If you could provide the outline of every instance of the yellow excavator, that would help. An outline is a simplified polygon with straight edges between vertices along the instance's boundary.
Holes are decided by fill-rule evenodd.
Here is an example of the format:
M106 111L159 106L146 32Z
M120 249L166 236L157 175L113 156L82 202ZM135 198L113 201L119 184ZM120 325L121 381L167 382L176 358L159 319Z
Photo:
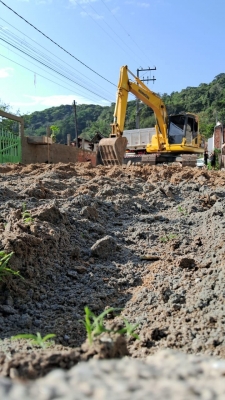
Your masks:
M123 135L129 91L153 110L156 118L155 133L152 137L151 141L146 147L146 155L142 157L146 162L153 164L177 161L181 161L183 165L195 166L198 154L204 152L204 139L199 133L198 117L194 114L181 112L183 113L168 116L166 107L161 98L153 92L137 77L130 71L126 65L120 68L120 76L118 86L117 99L114 112L114 120L111 126L111 133L109 138L105 138L100 140L97 156L97 164L112 165L122 165L127 145L127 139ZM134 78L134 82L129 77L129 73Z

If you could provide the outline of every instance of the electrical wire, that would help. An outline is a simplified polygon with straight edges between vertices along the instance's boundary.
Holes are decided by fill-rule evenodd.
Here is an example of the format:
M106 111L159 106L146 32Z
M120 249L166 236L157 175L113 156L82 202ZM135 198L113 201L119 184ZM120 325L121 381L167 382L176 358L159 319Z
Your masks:
M100 97L105 100L108 101L107 99L102 96L99 95L93 91L89 89L88 89L82 85L72 79L53 69L52 67L48 66L43 62L32 56L28 54L24 51L20 49L16 46L10 43L4 39L2 38L0 38L0 40L1 40L6 43L15 48L21 52L27 55L31 58L35 60L46 67L50 69L56 73L71 81L77 85L94 94L99 97Z
M116 86L116 85L107 79L80 60L64 48L48 36L32 24L23 17L10 7L1 0L0 0L0 4L1 3L7 8L11 11L21 19L33 28L58 47L73 58L91 71L109 83L114 86Z
M47 80L67 90L72 92L73 94L74 92L73 90L62 85L44 76L39 73L36 73L36 75L42 77L42 78ZM0 56L6 59L23 68L33 73L35 73L35 72L27 67L26 67L23 65L13 60L8 57L7 57L0 53ZM107 102L111 103L108 99Z
M118 41L117 43L113 36L110 35L107 30L106 30L97 22L95 18L93 18L91 14L88 12L86 10L82 5L78 3L75 5L77 5L93 20L107 35L108 36L123 50L123 52L127 53L130 57L130 55L127 51L127 49L131 51L133 56L133 50L128 46L127 45L121 37L112 29L108 23L104 20L105 23L109 28L120 40L119 44ZM101 16L98 13L90 3L89 6L93 11L94 11L96 15ZM124 50L125 49L121 46L120 42L124 42L126 49Z
M16 64L17 64L23 68L26 69L36 75L48 80L51 82L55 83L57 85L74 93L74 90L71 90L71 88L66 87L57 83L58 82L53 81L31 69L27 68L21 64L20 64L15 61L11 59L9 59L10 61ZM1 44L1 46L5 48L11 52L15 54L27 62L28 62L36 67L37 67L37 65L33 63L32 62L32 61L26 59L26 58L12 50L13 49L8 49L8 47ZM90 96L90 94L87 95L86 93L81 90L76 88L76 94L81 95L79 96L84 96L90 100L95 101L96 101L96 96L95 98ZM58 77L56 77L52 74L39 66L38 67L39 69L54 77L58 80L64 83L63 79L61 79ZM3 55L0 55L3 57L7 59L8 59L7 57ZM113 102L108 100L109 104L110 103Z
M125 32L130 38L132 41L144 55L148 60L148 56L145 53L131 36L124 27L122 23L117 19L110 9L106 4L104 1L105 0L101 0L102 4L104 4L104 5L113 16L114 18L117 22L122 28Z
M40 47L48 52L48 53L53 55L56 59L62 61L64 65L65 64L71 68L79 74L86 78L87 79L95 85L97 86L94 81L81 72L79 71L71 65L66 62L66 61L61 59L61 58L57 56L49 50L47 49L39 43L33 39L31 38L23 32L21 31L17 28L4 19L0 17L0 19L17 31L39 46ZM98 88L100 88L109 93L110 93L109 91L98 85ZM65 68L64 69L65 71Z
M39 61L44 62L45 66L52 68L56 73L56 69L65 77L65 73L69 74L69 78L71 76L74 81L74 75L71 71L67 69L56 61L47 56L46 55L45 53L41 52L36 48L30 45L29 43L25 42L21 42L21 38L20 38L14 34L5 30L6 31L0 29L0 32L4 38L10 41L10 44L14 45L19 51L20 51L22 47L22 51L24 50L26 55L30 56L34 56L35 60ZM100 96L99 91L98 94L101 98L103 95ZM107 92L111 95L106 89L105 92ZM1 40L1 35L0 38ZM85 89L86 91L86 86Z

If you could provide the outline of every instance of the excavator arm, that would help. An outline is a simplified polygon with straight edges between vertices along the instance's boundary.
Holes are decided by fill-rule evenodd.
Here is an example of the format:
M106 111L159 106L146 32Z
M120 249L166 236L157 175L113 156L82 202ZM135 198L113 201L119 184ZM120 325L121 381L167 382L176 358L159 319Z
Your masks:
M114 120L111 126L111 131L110 138L101 140L99 144L98 161L102 161L106 165L119 164L121 166L127 143L127 139L123 136L128 98L129 92L135 95L140 100L154 111L157 123L156 126L156 133L153 138L152 143L153 148L157 151L159 150L163 150L168 142L167 135L167 113L165 105L159 96L158 96L144 85L143 82L130 71L126 65L120 68L120 75L118 85L117 99L114 112ZM131 82L128 73L135 79Z
M122 136L124 128L128 96L129 91L136 96L140 100L154 111L157 123L157 128L158 133L162 135L165 144L167 140L167 114L166 107L160 97L150 90L148 88L143 82L130 71L127 66L122 66L120 72L120 76L118 86L118 91L114 114L114 121L112 127L111 137L116 136ZM134 83L129 78L128 73L134 77Z

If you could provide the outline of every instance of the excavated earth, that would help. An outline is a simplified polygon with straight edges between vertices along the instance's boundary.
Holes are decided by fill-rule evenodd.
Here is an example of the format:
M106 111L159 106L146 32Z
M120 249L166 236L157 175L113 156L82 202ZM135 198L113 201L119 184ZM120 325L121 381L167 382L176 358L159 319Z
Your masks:
M150 366L160 361L171 369L172 363L177 371L185 364L190 377L191 363L204 363L222 362L219 374L224 386L225 362L225 319L224 305L225 286L225 171L208 171L203 169L174 166L159 166L93 167L89 164L71 164L0 165L0 250L14 253L8 267L20 272L22 278L14 276L0 282L0 383L3 396L14 391L14 381L40 378L55 368L69 369L81 361L85 361L87 376L96 381L94 372L96 365L88 359L125 357L116 364L104 364L102 375L112 368L118 381L125 367L140 370L146 366L146 376L150 374L152 380L157 374ZM85 341L86 333L80 320L84 318L84 306L87 306L97 315L109 307L122 309L108 315L107 323L111 327L122 327L124 317L132 324L139 324L136 331L140 339L118 337L98 339L90 349ZM40 332L43 336L49 333L56 334L55 344L45 350L31 346L30 341L11 341L11 335ZM171 394L171 398L223 399L225 391L212 394L209 388L207 393L203 391ZM102 395L86 391L82 385L80 397L60 397L65 398L112 398L107 393ZM127 390L138 395L131 398L145 398L135 388ZM60 398L51 394L42 399ZM118 398L124 399L132 397L120 394ZM162 391L161 395L152 398L164 399ZM158 350L165 349L170 349L164 354ZM27 396L36 398L30 391ZM170 382L170 375L163 378ZM63 379L69 379L62 371ZM82 363L68 372L81 367ZM28 221L23 213L26 209ZM77 380L81 373L77 369Z

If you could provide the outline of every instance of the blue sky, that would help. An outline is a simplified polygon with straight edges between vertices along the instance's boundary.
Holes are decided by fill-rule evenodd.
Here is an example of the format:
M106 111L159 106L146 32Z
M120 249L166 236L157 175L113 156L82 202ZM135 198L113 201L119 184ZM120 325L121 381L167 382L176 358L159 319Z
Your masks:
M6 4L18 13L77 58L81 63L65 53L0 3L0 38L5 40L0 40L0 98L2 102L10 103L14 110L19 109L21 113L31 112L63 104L71 104L74 99L79 104L87 103L108 105L116 100L116 88L119 76L119 70L122 65L127 65L134 74L138 68L156 67L158 70L150 72L157 80L148 84L150 89L159 93L169 93L183 89L189 86L197 86L201 83L209 83L218 74L224 72L225 56L223 47L224 41L224 26L225 4L224 0L53 0L3 0ZM10 43L26 52L32 53L35 58L41 58L43 63L59 71L60 75L35 61L8 44ZM86 67L82 63L98 73L102 78ZM151 74L146 72L143 76L145 78ZM64 76L70 77L68 81Z

